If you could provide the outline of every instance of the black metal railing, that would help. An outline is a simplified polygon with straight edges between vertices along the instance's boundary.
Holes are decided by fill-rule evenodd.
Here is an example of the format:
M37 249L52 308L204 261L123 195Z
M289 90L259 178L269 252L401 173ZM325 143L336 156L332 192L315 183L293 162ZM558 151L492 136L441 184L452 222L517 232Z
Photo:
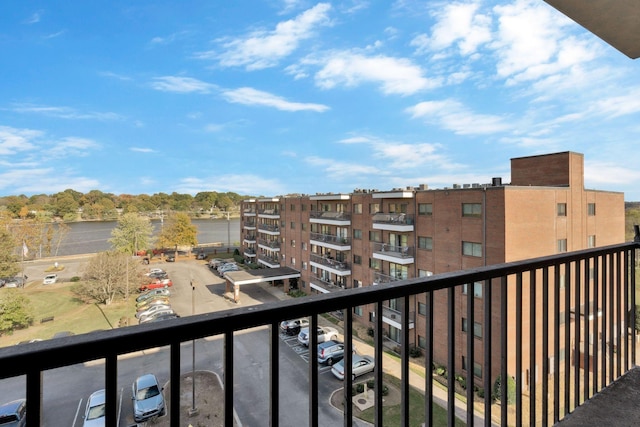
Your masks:
M335 270L342 271L347 272L345 271L350 271L351 267L349 263L345 261L326 256L311 253L310 256L310 261L320 265L328 267Z
M335 221L350 221L351 217L351 213L340 211L317 211L313 210L315 211L310 211L310 218L315 219L319 219Z
M310 232L310 240L325 243L341 246L349 246L351 243L351 238L347 237L333 235L314 232Z
M385 301L395 299L400 313L411 313L412 297L426 302L426 315L417 316L416 326L423 325L426 332L426 351L423 365L431 368L436 362L446 366L447 424L454 425L456 410L455 386L457 377L466 379L466 417L468 426L480 418L485 425L549 425L556 422L630 369L636 363L635 336L635 288L637 243L617 245L412 279L259 305L190 316L154 324L148 324L15 346L0 348L0 379L26 375L27 425L38 426L42 420L43 373L47 370L100 359L105 359L106 425L117 425L117 356L167 345L170 350L170 408L180 408L180 345L193 340L219 335L224 337L223 366L224 398L224 426L234 426L234 400L243 398L234 392L234 333L265 325L270 328L269 371L269 418L264 424L279 425L280 396L286 395L279 388L280 367L278 325L281 320L308 316L311 330L317 329L319 314L340 310L344 312L345 372L345 402L352 402L352 352L354 345L352 324L354 307L373 304L376 313L384 313ZM382 316L374 316L375 372L375 425L383 425L383 332ZM409 426L409 316L402 316L401 345L401 425ZM318 360L309 357L309 425L318 427ZM425 425L433 425L434 371L426 368L424 383ZM482 298L475 298L473 291L462 297L461 286L482 282ZM499 405L494 405L492 389L498 376L513 379L514 388L505 380L499 382ZM465 334L460 327L461 317L466 318L466 325L481 323L480 339L471 325ZM352 426L353 408L349 403L344 409L345 426ZM169 411L170 425L179 426L179 411ZM476 359L482 368L482 378L473 377ZM479 405L474 392L478 387L485 391ZM317 336L311 333L309 348L316 348ZM459 362L462 354L468 370L462 369ZM446 330L446 334L434 334L436 327Z

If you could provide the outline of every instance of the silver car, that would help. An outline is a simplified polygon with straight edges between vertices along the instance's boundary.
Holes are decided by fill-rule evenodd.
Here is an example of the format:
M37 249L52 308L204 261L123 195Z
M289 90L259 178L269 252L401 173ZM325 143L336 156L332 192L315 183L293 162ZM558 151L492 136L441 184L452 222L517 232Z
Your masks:
M156 417L165 415L166 411L164 398L162 393L163 389L159 385L156 376L152 374L146 374L137 378L132 385L132 393L134 420L137 423L141 423Z
M375 367L375 363L373 358L369 356L353 355L352 362L352 380L359 376L373 371ZM331 371L335 377L340 380L344 380L344 359L339 362L333 365Z
M106 399L105 390L101 389L91 394L87 400L84 417L83 427L104 427L105 423Z
M317 354L318 358L318 363L325 363L330 366L339 361L343 359L344 355L344 343L334 340L330 340L323 343L318 344L318 350Z
M317 329L317 342L320 343L334 339L338 339L338 330L332 327L320 326ZM302 329L298 335L297 339L299 343L307 347L309 346L309 327Z

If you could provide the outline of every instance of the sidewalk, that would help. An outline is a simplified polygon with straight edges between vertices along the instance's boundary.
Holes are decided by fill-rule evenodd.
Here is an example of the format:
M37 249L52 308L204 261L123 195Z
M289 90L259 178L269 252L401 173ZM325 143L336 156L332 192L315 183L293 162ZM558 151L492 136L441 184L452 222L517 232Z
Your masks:
M383 371L388 374L400 379L402 370L401 364L389 355L383 352ZM443 389L434 380L433 393L433 402L446 410L448 400L447 391ZM417 373L410 369L409 378L409 384L424 394L425 392L425 378ZM455 398L455 416L459 419L466 423L467 416L466 409L466 403ZM282 289L278 287L265 284L263 288L280 300L286 300L292 298L284 293ZM357 348L358 353L371 356L374 356L374 348L360 339L354 338L358 341ZM484 418L477 414L474 414L474 425L484 425ZM337 326L332 324L326 324L329 326Z

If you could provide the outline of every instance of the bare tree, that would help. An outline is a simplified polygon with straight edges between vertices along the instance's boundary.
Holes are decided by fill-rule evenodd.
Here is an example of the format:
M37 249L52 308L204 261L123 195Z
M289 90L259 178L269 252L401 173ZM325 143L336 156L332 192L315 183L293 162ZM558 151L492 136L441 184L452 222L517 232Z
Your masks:
M76 294L86 302L95 302L108 305L120 298L128 298L129 293L133 290L138 288L141 281L141 272L137 269L138 263L128 254L112 251L99 253L89 261L82 277L83 283L75 289Z

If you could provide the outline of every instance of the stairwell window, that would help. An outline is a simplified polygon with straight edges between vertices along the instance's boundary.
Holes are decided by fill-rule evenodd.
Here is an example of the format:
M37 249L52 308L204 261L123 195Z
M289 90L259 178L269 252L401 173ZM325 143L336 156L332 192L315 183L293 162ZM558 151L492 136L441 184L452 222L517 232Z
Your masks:
M567 239L558 239L557 242L557 251L558 253L562 253L567 252Z
M467 256L482 257L482 246L480 243L472 242L464 242L463 240L462 245L462 254Z
M558 203L557 206L557 216L566 216L567 214L567 204L565 203Z
M596 246L596 236L594 235L589 235L588 238L588 245L587 243L588 248L595 248Z
M462 216L465 217L481 217L482 213L482 205L479 203L463 203L462 206Z
M588 216L595 216L596 214L596 204L594 203L588 203L587 206L587 212Z

